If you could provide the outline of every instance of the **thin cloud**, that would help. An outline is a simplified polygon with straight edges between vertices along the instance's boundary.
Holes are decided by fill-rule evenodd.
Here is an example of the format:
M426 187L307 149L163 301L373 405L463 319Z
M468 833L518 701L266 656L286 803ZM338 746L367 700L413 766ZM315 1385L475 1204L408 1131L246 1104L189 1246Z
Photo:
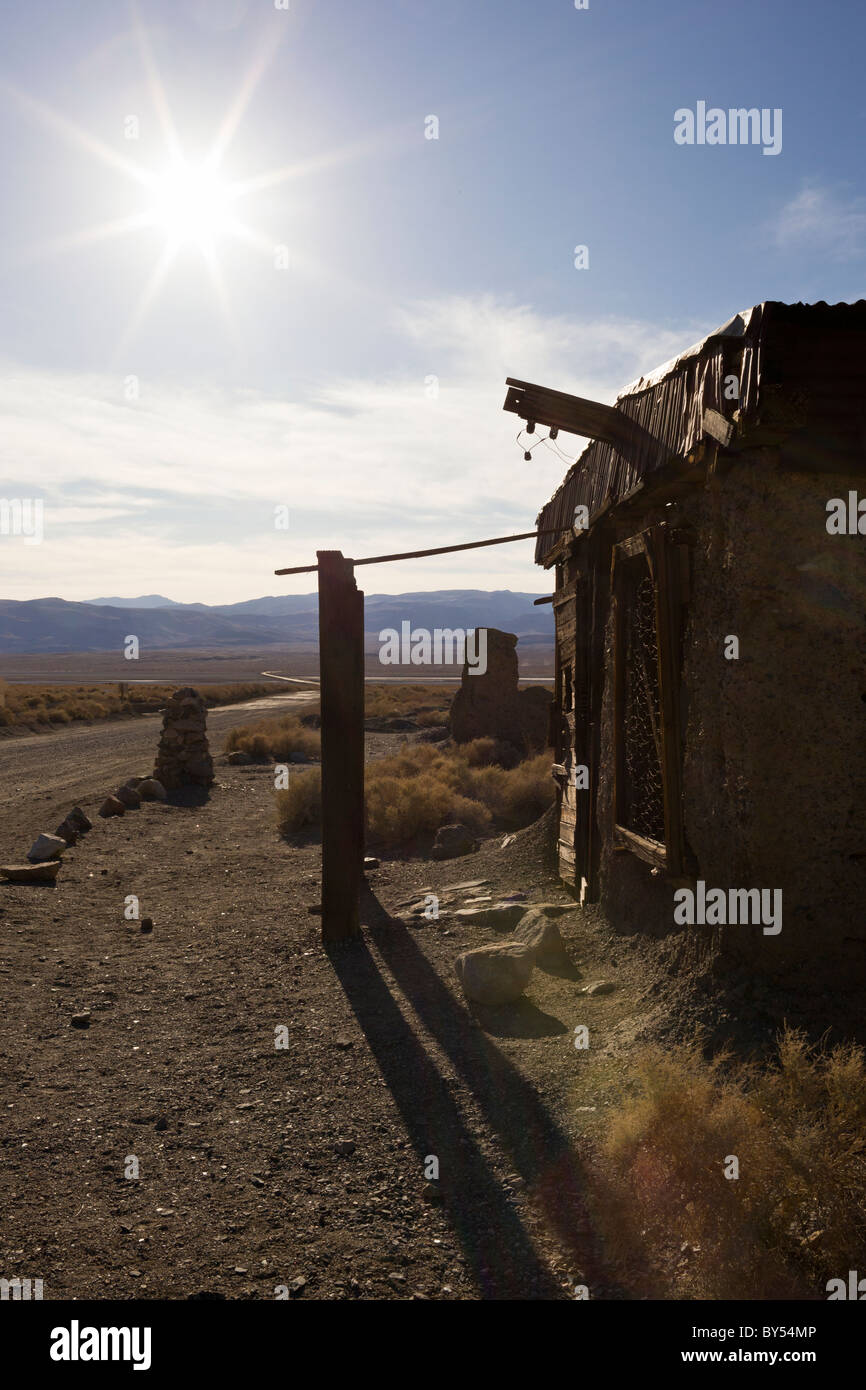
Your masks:
M840 261L859 258L866 252L866 201L861 197L847 197L815 184L806 184L781 210L774 228L775 243L782 250L808 250L830 256Z
M410 306L399 317L408 357L424 367L329 383L304 401L279 400L250 392L195 391L142 380L138 400L126 401L119 380L15 369L0 374L0 407L6 422L0 466L0 496L45 496L45 542L27 547L0 537L2 559L16 543L15 572L4 579L5 597L160 591L180 599L219 602L311 588L307 576L290 585L271 577L275 567L312 562L317 548L336 548L358 555L425 548L531 529L538 510L561 480L567 465L552 449L536 448L528 465L515 438L523 422L502 410L507 374L609 401L626 382L666 360L712 325L686 324L677 330L634 320L576 320L484 298L452 298ZM374 589L395 591L433 587L506 587L541 591L545 583L528 543L434 565L409 563L370 575ZM572 458L584 441L560 435L559 445ZM275 508L288 507L289 530L275 530Z

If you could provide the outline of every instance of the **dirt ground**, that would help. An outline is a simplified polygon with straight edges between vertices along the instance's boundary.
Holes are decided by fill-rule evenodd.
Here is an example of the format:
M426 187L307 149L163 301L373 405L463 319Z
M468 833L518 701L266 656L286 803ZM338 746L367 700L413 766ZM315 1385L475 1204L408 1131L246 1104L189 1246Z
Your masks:
M577 908L545 865L546 831L540 822L503 849L501 835L470 856L446 862L386 859L366 877L362 942L325 954L319 938L319 845L288 845L275 833L272 768L228 766L219 752L226 729L249 718L249 708L211 711L209 726L218 779L203 804L151 803L108 822L94 816L101 799L121 781L151 768L160 726L157 718L13 740L0 750L1 862L22 861L32 839L78 803L94 818L94 830L66 853L56 887L0 886L0 990L5 1067L0 1170L0 1276L43 1278L45 1298L275 1298L275 1291L312 1298L552 1299L573 1297L578 1282L595 1298L628 1298L628 1272L612 1268L587 1204L586 1168L623 1058L665 1013L671 983L658 956L612 935L593 909ZM457 987L452 964L460 951L496 938L495 931L453 917L472 890L452 886L483 879L481 891L569 905L559 924L571 961L552 974L537 968L521 1003L494 1011L470 1008ZM397 907L425 887L443 897L439 921L407 922ZM368 756L392 750L400 735L368 734ZM150 933L124 915L128 894L154 922ZM604 978L616 988L589 998L579 989ZM590 1028L590 1050L573 1045L577 1025ZM70 1025L80 1011L91 1011L89 1028Z

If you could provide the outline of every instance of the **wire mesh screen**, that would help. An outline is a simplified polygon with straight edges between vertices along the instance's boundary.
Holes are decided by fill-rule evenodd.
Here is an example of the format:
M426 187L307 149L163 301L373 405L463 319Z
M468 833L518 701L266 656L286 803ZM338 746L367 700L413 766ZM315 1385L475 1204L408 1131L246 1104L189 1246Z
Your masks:
M661 736L657 638L654 585L646 557L642 556L629 567L629 579L625 587L624 637L625 691L623 736L625 781L623 801L620 812L624 826L636 833L663 844L665 840L664 806L661 755Z

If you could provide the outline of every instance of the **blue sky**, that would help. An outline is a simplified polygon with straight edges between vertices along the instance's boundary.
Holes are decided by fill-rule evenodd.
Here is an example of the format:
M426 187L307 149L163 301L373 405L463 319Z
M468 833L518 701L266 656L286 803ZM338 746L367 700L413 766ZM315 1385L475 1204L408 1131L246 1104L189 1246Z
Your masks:
M263 0L105 0L26 7L0 4L0 167L4 212L0 234L0 497L44 497L46 539L38 546L0 535L0 594L10 598L163 592L177 599L223 602L312 588L309 578L275 580L273 568L312 561L318 546L361 556L527 530L568 466L552 449L538 448L528 464L514 439L518 421L500 411L507 374L603 400L748 305L767 299L848 301L863 296L866 247L864 12L848 2L663 3L466 0L291 0L287 11ZM477 554L376 568L363 574L369 592L465 587L549 588L527 542ZM676 145L673 113L696 105L782 109L782 151L775 157L752 145ZM215 143L223 153L199 210L190 194ZM185 164L166 194L170 127ZM589 268L575 269L574 246L588 246ZM289 507L289 530L274 529L276 507ZM574 458L584 442L560 436L560 449ZM165 272L148 300L145 291L161 261ZM115 229L88 241L88 228Z

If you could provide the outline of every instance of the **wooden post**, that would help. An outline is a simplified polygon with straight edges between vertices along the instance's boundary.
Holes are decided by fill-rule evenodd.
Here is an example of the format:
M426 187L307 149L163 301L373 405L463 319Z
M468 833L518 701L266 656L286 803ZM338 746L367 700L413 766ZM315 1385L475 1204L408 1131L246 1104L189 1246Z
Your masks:
M359 902L364 844L364 680L363 595L355 584L353 562L337 551L318 551L322 780L322 937L324 945L349 939L360 932Z

